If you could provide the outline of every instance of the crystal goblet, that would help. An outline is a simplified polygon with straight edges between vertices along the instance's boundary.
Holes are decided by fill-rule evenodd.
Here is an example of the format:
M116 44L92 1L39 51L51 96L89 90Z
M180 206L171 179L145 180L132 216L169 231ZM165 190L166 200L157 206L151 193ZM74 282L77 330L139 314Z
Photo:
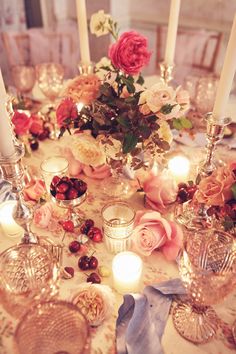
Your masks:
M228 295L236 287L236 239L230 234L214 229L207 229L187 233L179 263L179 271L184 284L187 290L188 298L186 302L180 302L175 308L173 314L173 319L175 327L182 337L190 341L196 343L203 343L212 339L217 331L219 320L215 312L210 306L218 302Z
M90 348L90 337L88 324L85 318L79 310L77 306L71 303L63 301L52 301L48 302L43 302L27 312L18 325L14 336L19 354L25 354L27 349L27 354L89 354Z
M7 312L16 317L21 317L27 309L34 303L43 299L48 299L56 295L58 291L59 266L51 254L46 249L46 248L38 244L30 244L20 244L9 248L0 254L0 299Z
M11 71L14 84L16 88L19 92L21 96L29 94L32 90L34 86L36 79L36 77L35 68L32 66L18 65L12 67Z

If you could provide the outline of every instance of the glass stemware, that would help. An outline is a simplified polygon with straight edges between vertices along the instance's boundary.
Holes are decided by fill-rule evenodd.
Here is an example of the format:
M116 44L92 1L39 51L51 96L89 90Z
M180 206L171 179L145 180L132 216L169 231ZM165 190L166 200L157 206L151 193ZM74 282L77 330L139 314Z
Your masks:
M179 271L184 284L187 290L188 297L186 302L180 302L175 308L173 314L173 322L178 332L186 339L195 343L203 343L208 341L213 338L217 331L219 320L215 312L210 306L217 303L230 293L236 287L236 239L230 234L214 229L207 229L186 233L186 236L182 253L179 260Z
M29 95L32 90L34 86L36 79L36 77L35 68L32 66L18 65L12 67L11 71L14 84L16 88L19 92L20 96Z

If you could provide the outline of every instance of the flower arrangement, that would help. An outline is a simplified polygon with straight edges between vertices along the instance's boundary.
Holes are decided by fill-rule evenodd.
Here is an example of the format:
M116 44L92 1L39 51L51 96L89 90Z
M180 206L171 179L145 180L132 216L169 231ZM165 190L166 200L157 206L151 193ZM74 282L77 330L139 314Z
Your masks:
M109 14L100 11L91 17L90 29L92 33L99 37L108 33L112 34L115 41L109 48L109 60L103 58L101 63L97 65L97 75L78 76L70 82L65 91L65 98L59 105L57 109L57 120L62 136L67 129L70 133L70 128L89 129L94 137L99 136L100 143L107 147L115 146L115 155L109 160L116 165L126 163L128 155L131 162L131 166L135 169L142 167L144 163L140 153L147 151L152 154L162 153L170 148L171 136L169 125L171 121L175 128L188 128L190 123L183 115L189 107L189 96L187 92L179 87L174 89L163 82L158 83L149 89L143 88L144 80L141 74L142 68L149 63L151 55L147 47L147 38L134 31L125 32L119 37L116 24ZM104 73L103 80L99 79L100 72Z

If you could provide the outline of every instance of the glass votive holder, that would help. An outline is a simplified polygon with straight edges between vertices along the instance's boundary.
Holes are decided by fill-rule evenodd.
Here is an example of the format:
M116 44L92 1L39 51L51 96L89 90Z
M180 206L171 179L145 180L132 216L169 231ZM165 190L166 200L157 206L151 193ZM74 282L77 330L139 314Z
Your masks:
M69 165L68 160L63 157L59 156L51 156L43 161L40 166L41 173L46 185L47 192L50 193L50 185L52 180L54 176L59 176L59 177L70 174L69 173Z
M105 239L105 243L108 250L112 253L116 253L125 251L129 249L131 245L131 235L133 227L134 222L135 212L126 202L121 202L112 202L105 205L102 210L103 228Z
M171 173L173 177L177 184L178 183L182 182L186 182L189 180L190 168L190 162L188 158L184 156L178 155L177 155L173 157L168 161L168 169Z
M4 234L5 235L12 238L21 238L23 235L24 231L22 227L16 223L13 217L13 211L15 207L17 202L14 200L9 200L0 204L0 222L1 228Z
M114 288L118 293L123 294L133 292L131 293L139 292L140 288L140 285L142 274L143 263L140 257L136 254L132 252L121 252L114 257L112 263L113 285Z

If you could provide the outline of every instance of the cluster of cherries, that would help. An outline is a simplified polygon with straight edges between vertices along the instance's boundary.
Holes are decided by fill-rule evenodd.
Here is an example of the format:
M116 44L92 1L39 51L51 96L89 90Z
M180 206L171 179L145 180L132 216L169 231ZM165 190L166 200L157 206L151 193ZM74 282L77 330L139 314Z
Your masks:
M89 270L94 270L96 269L98 265L98 261L96 257L92 255L91 257L84 255L79 258L78 265L79 268L84 271ZM101 279L99 275L95 272L92 272L87 278L87 282L97 283L97 284L101 283Z
M186 183L179 183L178 185L178 189L177 200L179 203L183 203L187 201L192 199L197 189L197 187L193 182L190 182Z
M36 151L39 147L39 141L42 141L48 138L49 138L50 134L50 130L49 128L44 126L43 129L43 131L39 134L35 134L31 133L32 135L33 136L29 138L29 141L30 147L32 151Z
M53 197L54 197L58 200L70 200L75 199L81 196L85 193L87 189L87 185L83 180L75 178L70 178L66 176L62 177L56 176L54 176L51 183L50 187L50 191Z

